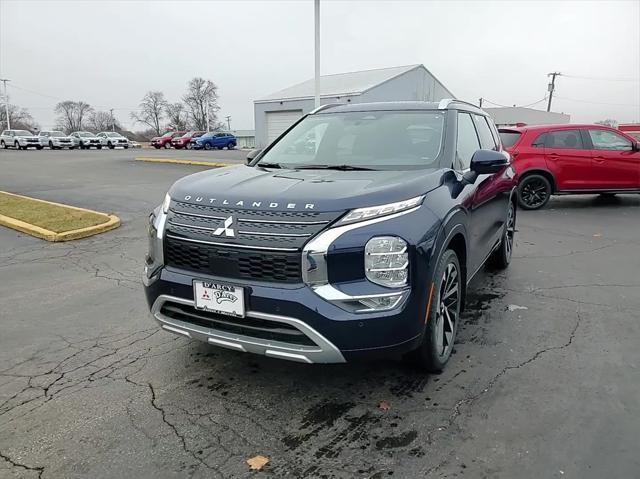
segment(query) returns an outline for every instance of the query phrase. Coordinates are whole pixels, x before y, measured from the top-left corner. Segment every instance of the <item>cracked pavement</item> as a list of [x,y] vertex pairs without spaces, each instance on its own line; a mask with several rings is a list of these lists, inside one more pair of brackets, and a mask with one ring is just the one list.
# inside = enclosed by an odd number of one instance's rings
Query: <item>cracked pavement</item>
[[[119,214],[124,225],[115,231],[72,243],[52,244],[0,227],[0,478],[149,477],[237,478],[257,476],[302,478],[471,477],[502,478],[574,477],[579,478],[636,477],[640,466],[640,351],[637,345],[640,334],[640,196],[623,196],[607,201],[594,196],[554,198],[544,211],[520,212],[515,254],[511,268],[498,274],[483,271],[473,280],[454,355],[443,375],[424,375],[393,359],[340,365],[310,366],[221,350],[160,331],[150,319],[140,283],[147,215],[175,179],[203,168],[133,162],[138,151],[42,151],[0,152],[0,189]],[[271,458],[262,472],[250,472],[245,460],[258,454]],[[387,412],[377,408],[382,399],[391,405]]]

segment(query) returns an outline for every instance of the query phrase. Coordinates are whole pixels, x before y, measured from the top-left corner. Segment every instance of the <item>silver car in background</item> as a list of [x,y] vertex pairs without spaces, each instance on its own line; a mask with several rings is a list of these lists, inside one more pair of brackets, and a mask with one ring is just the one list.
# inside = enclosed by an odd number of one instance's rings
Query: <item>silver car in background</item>
[[4,130],[0,135],[0,147],[5,149],[9,147],[13,147],[17,149],[21,149],[25,150],[30,147],[38,149],[42,149],[42,147],[37,136],[33,135],[29,130]]
[[81,149],[89,149],[94,147],[101,150],[102,146],[101,139],[94,134],[90,132],[82,131],[77,131],[79,132],[74,132],[69,135],[72,139],[75,146]]
[[101,132],[96,134],[97,137],[100,138],[102,146],[105,146],[111,149],[118,147],[124,147],[126,150],[129,146],[129,140],[125,137],[119,133],[115,132]]
[[42,147],[48,147],[51,149],[60,149],[64,148],[75,149],[76,146],[72,138],[61,131],[40,131],[38,135],[39,140]]

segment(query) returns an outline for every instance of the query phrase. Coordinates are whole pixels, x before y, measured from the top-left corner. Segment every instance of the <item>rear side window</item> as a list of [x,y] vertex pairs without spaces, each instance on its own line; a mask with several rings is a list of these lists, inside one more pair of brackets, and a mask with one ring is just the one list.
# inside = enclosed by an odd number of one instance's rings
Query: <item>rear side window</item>
[[560,130],[556,131],[548,132],[546,136],[545,145],[546,148],[564,149],[582,149],[584,148],[579,130]]
[[546,139],[547,137],[547,133],[544,133],[535,138],[535,139],[532,143],[532,147],[541,148],[545,146]]
[[510,147],[516,144],[521,137],[521,133],[516,131],[512,131],[500,130],[499,133],[502,143],[504,147]]
[[593,144],[594,149],[603,150],[627,151],[632,149],[632,143],[624,137],[611,131],[596,129],[598,130],[588,130],[589,135]]
[[496,150],[497,146],[486,119],[484,116],[474,115],[475,120],[478,134],[480,139],[481,147],[484,149]]
[[470,114],[459,112],[458,115],[458,128],[457,137],[456,160],[458,164],[457,167],[462,170],[468,169],[470,166],[472,156],[480,147],[479,139]]

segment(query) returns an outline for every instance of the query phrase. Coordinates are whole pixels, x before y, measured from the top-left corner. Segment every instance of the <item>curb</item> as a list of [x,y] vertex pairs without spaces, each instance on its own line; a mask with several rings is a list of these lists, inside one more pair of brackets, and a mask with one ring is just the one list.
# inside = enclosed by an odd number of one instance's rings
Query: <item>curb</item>
[[180,164],[202,166],[223,167],[227,166],[231,166],[235,163],[212,162],[197,160],[177,159],[163,158],[141,157],[136,157],[135,160],[138,161],[159,163]]
[[92,226],[66,231],[61,233],[57,233],[35,225],[0,214],[0,225],[28,234],[32,236],[52,242],[60,242],[73,240],[88,237],[114,229],[120,226],[121,222],[117,216],[103,213],[87,209],[39,199],[2,191],[5,194],[30,200],[54,205],[76,210],[94,213],[105,216],[107,221],[98,225]]

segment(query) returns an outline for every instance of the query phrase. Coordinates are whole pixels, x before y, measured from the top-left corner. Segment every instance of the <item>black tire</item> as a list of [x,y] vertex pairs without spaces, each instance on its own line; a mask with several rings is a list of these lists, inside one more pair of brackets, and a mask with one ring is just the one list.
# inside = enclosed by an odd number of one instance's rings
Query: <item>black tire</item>
[[123,149],[128,149],[129,148],[128,145],[123,147],[125,148]]
[[490,266],[496,269],[506,269],[510,264],[512,256],[516,229],[516,208],[513,202],[509,200],[509,206],[507,211],[507,215],[501,241],[499,246],[492,254],[489,261]]
[[1,142],[0,140],[0,146],[2,149],[6,149],[8,148],[5,142],[4,141],[3,139]]
[[527,210],[532,210],[539,209],[546,205],[549,200],[552,193],[552,187],[550,182],[545,176],[537,174],[531,174],[521,179],[517,189],[518,201],[521,208]]
[[164,144],[164,149],[169,149],[171,147],[170,142],[168,142]]
[[110,142],[109,141],[107,145],[109,149],[114,149],[114,145]]
[[212,147],[211,146],[209,143],[205,143],[204,145],[204,149],[207,150],[211,150]]
[[36,146],[37,151],[38,150],[42,150],[43,148],[43,146]]
[[234,149],[236,145],[234,145],[236,144],[232,142],[228,144],[227,147],[228,150]]
[[14,144],[14,148],[18,150],[22,149],[21,148],[17,140],[16,142],[15,140]]
[[153,145],[155,149],[160,149],[161,148],[160,145],[156,145],[158,144],[154,145]]
[[408,355],[408,359],[420,368],[432,373],[438,373],[442,372],[452,353],[459,322],[464,292],[464,280],[457,255],[453,250],[448,249],[441,256],[434,272],[429,309],[422,344]]
[[99,145],[95,147],[99,150],[102,150],[102,145]]
[[615,197],[616,195],[616,193],[600,193],[600,197],[606,199],[610,199]]

